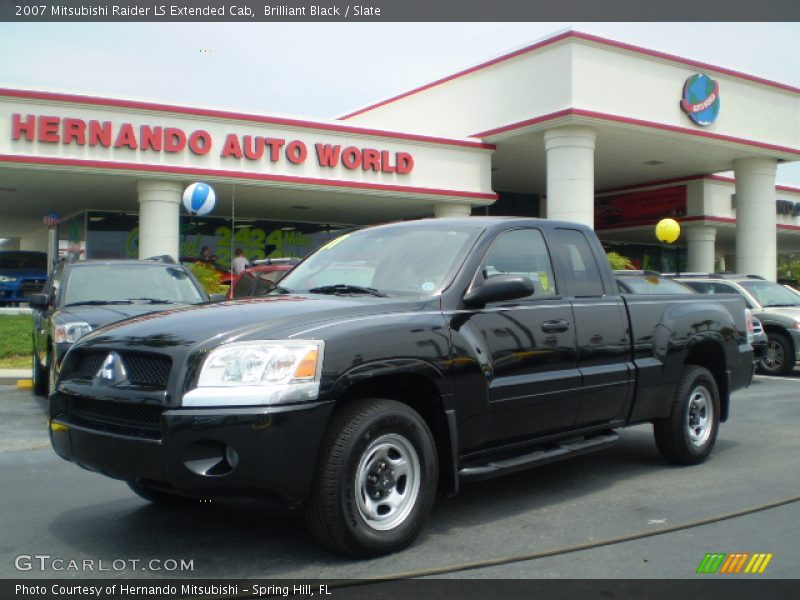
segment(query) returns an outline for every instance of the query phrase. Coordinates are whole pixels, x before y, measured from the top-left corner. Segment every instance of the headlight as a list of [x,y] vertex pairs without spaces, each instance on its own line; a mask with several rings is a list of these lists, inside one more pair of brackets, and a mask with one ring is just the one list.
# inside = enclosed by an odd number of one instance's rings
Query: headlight
[[279,341],[237,342],[221,346],[210,352],[203,363],[196,388],[183,395],[183,406],[189,406],[275,404],[283,402],[307,401],[317,399],[325,342],[309,340],[283,340]]
[[60,325],[56,325],[55,330],[55,343],[74,343],[83,336],[90,332],[92,328],[88,323],[82,322],[77,322]]
[[0,275],[0,283],[9,283],[17,281],[16,277],[4,276]]

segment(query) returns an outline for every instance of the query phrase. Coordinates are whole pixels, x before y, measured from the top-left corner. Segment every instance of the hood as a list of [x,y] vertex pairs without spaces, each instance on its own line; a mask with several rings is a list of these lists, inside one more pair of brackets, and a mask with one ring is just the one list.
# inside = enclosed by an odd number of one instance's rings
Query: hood
[[800,305],[796,306],[782,307],[767,307],[754,313],[762,322],[767,322],[774,321],[776,317],[791,320],[800,321]]
[[[60,324],[82,322],[88,323],[93,330],[108,324],[133,317],[176,308],[175,304],[157,304],[135,303],[133,304],[72,306],[60,309],[54,320]],[[184,305],[176,305],[180,307]]]
[[189,348],[208,342],[219,344],[236,340],[281,339],[327,321],[371,314],[420,310],[428,304],[429,299],[404,299],[361,296],[291,295],[263,297],[188,306],[163,312],[147,314],[109,325],[82,338],[79,346],[120,346],[144,350]]

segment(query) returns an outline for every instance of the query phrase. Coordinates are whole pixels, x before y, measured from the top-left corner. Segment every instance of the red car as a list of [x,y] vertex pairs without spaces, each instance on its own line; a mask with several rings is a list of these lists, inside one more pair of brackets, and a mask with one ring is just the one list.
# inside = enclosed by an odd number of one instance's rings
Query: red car
[[260,296],[267,294],[286,273],[291,270],[300,262],[299,258],[255,260],[253,266],[247,268],[238,275],[234,275],[226,299],[235,299]]

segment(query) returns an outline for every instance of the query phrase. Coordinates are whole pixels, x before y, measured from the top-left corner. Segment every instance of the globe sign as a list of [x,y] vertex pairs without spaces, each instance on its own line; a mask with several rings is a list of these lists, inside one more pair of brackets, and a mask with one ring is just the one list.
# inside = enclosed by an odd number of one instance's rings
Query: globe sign
[[718,116],[720,107],[719,84],[706,75],[696,74],[687,79],[684,85],[681,107],[693,122],[702,126],[710,125]]
[[188,186],[184,192],[182,197],[182,201],[185,208],[192,216],[201,216],[209,213],[215,208],[216,196],[214,190],[207,184],[201,182],[197,182]]
[[665,218],[658,222],[655,229],[655,234],[657,239],[662,242],[670,244],[676,241],[680,235],[680,226],[678,222],[670,218]]

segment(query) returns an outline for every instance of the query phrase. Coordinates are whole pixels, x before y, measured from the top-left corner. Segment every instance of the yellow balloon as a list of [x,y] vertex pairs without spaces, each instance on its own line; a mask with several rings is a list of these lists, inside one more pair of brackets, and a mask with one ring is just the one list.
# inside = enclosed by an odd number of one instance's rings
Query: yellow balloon
[[680,237],[680,226],[678,222],[670,218],[665,218],[658,222],[655,228],[655,235],[659,241],[672,244]]

